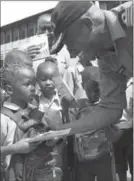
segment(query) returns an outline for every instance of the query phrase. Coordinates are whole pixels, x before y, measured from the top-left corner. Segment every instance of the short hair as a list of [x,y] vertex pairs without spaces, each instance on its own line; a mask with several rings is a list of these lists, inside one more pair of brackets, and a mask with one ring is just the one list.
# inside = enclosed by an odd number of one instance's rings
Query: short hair
[[37,21],[37,23],[41,23],[43,21],[50,24],[51,26],[51,15],[49,14],[44,14],[40,16],[39,17]]
[[49,56],[45,58],[45,62],[50,62],[58,64],[57,63],[57,59],[51,56]]
[[36,75],[37,77],[39,73],[43,68],[46,64],[51,63],[56,66],[57,62],[57,59],[53,57],[49,56],[50,57],[46,57],[45,61],[38,65]]
[[12,64],[24,64],[24,59],[27,58],[25,59],[30,59],[30,57],[26,52],[19,50],[15,49],[11,51],[5,56],[4,65],[6,67]]
[[8,66],[3,68],[3,78],[5,86],[8,84],[8,85],[12,85],[13,82],[17,80],[18,76],[18,73],[22,72],[20,71],[22,70],[26,68],[26,69],[33,70],[33,68],[28,66],[24,64],[12,64],[8,65]]

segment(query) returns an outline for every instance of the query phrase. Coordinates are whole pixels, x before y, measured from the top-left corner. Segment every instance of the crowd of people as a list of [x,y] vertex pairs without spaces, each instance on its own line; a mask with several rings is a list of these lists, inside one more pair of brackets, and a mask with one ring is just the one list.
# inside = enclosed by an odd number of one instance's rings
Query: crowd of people
[[[133,53],[132,38],[133,26],[129,20],[129,14],[127,12],[133,8],[133,2],[127,2],[108,11],[98,8],[95,4],[90,1],[61,1],[54,9],[51,16],[43,15],[38,19],[37,28],[37,35],[42,34],[47,35],[49,44],[49,54],[40,60],[32,61],[40,52],[40,47],[35,44],[29,47],[24,51],[15,49],[9,52],[5,57],[3,66],[1,69],[0,105],[1,115],[1,138],[0,142],[1,150],[1,180],[4,181],[104,181],[127,181],[127,174],[128,168],[133,181],[133,98],[132,94],[133,80]],[[70,128],[70,132],[68,136],[62,137],[56,137],[46,141],[39,140],[34,142],[30,140],[38,135],[51,131],[62,130]],[[72,67],[69,63],[77,57],[77,61]],[[97,67],[92,64],[93,60],[97,60]]]

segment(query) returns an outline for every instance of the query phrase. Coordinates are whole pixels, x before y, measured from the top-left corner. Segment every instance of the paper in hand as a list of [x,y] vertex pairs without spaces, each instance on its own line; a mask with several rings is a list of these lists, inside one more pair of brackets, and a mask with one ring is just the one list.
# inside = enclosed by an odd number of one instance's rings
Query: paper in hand
[[72,128],[67,129],[58,131],[51,131],[47,132],[37,135],[29,140],[29,142],[39,142],[37,141],[41,142],[39,141],[45,141],[53,139],[56,137],[60,137],[58,138],[65,136],[66,136],[70,133],[71,129]]

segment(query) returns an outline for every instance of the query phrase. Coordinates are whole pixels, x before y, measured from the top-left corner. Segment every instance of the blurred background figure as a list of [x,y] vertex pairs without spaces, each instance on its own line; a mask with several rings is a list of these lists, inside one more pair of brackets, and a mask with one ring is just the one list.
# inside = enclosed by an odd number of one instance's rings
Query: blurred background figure
[[[54,34],[53,32],[54,26],[51,21],[51,16],[48,14],[44,14],[39,17],[37,24],[37,35],[42,35],[47,36],[48,46],[51,47],[54,39]],[[69,67],[70,57],[69,53],[65,45],[58,54],[54,55],[53,55],[58,61],[58,65],[61,75],[63,75],[66,68],[67,69]],[[36,56],[37,55],[41,53],[40,46],[33,44],[32,46],[28,47],[27,51],[29,55],[30,55],[33,60]],[[44,62],[45,57],[44,59],[38,60],[37,59],[34,63],[33,61],[33,66],[36,72],[37,67],[40,63]],[[44,57],[50,56],[49,55],[49,51],[46,50]]]

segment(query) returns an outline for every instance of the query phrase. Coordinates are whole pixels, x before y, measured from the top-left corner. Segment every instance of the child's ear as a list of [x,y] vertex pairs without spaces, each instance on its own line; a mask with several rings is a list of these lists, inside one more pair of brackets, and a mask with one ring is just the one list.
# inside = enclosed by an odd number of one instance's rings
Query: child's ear
[[10,85],[6,85],[6,92],[10,95],[12,95],[13,91],[12,86]]

